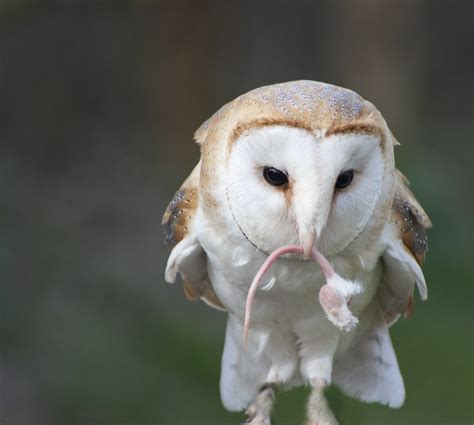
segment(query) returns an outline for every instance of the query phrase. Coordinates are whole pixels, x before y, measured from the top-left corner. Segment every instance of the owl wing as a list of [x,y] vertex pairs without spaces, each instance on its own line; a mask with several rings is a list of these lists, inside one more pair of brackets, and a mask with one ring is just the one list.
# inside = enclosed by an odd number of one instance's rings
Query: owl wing
[[408,187],[408,180],[397,170],[395,178],[395,191],[390,220],[386,226],[384,235],[388,244],[382,258],[384,271],[377,295],[386,321],[390,326],[401,316],[410,317],[413,307],[413,294],[415,282],[422,300],[427,299],[427,287],[421,267],[424,262],[426,252],[428,248],[426,230],[431,227],[431,221]]
[[225,310],[222,304],[213,289],[207,275],[207,255],[200,244],[193,226],[198,203],[200,161],[187,179],[186,179],[169,204],[162,218],[162,223],[164,230],[165,244],[173,247],[169,257],[165,273],[166,282],[174,283],[179,272],[182,277],[185,295],[190,300],[201,299],[209,305],[220,310]]

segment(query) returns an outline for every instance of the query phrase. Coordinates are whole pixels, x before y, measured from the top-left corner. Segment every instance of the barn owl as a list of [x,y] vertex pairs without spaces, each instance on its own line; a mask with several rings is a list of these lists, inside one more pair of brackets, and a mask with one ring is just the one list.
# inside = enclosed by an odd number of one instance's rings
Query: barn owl
[[163,217],[165,242],[173,247],[166,266],[165,279],[174,283],[178,274],[182,277],[185,295],[192,300],[198,299],[228,314],[221,369],[220,392],[224,407],[231,411],[246,410],[248,425],[269,424],[275,388],[287,389],[299,385],[312,387],[307,406],[307,423],[335,425],[337,421],[324,396],[328,384],[335,384],[346,394],[366,402],[377,402],[396,408],[404,402],[405,389],[388,329],[399,317],[411,315],[415,283],[422,300],[427,299],[427,289],[421,268],[427,248],[426,229],[431,226],[430,220],[407,186],[408,182],[394,166],[394,146],[398,144],[379,111],[370,103],[351,90],[313,81],[294,81],[258,88],[237,98],[220,109],[197,130],[195,138],[201,149],[201,159],[173,198]]

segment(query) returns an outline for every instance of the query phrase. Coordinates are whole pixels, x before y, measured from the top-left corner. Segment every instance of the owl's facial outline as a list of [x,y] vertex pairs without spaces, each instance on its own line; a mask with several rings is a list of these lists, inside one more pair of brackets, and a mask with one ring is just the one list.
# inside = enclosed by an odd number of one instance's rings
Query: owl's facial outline
[[319,137],[305,129],[273,125],[249,130],[241,135],[235,142],[229,157],[227,183],[227,200],[233,217],[244,236],[259,250],[268,253],[281,246],[293,244],[306,246],[309,252],[315,237],[318,248],[330,255],[340,252],[363,230],[374,209],[379,197],[385,172],[382,149],[377,135],[353,133]]

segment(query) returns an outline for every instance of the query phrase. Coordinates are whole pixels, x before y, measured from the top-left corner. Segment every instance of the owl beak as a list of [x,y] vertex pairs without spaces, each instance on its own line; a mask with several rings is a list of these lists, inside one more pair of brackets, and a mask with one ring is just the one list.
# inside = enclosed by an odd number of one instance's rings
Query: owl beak
[[304,252],[304,256],[307,258],[311,257],[312,250],[316,239],[316,233],[314,230],[309,232],[303,237],[303,244],[302,242]]

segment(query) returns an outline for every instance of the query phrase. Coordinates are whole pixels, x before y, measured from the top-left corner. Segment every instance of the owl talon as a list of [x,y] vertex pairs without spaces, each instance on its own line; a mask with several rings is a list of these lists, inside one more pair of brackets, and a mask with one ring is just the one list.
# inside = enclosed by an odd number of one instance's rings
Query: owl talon
[[241,425],[271,425],[271,420],[270,415],[274,400],[274,393],[272,385],[265,385],[257,396],[253,403],[251,403],[247,409],[246,413],[247,417],[247,422]]
[[252,418],[247,419],[247,422],[240,424],[243,425],[271,425],[270,417],[261,415],[262,414],[258,414],[258,415],[252,417]]

